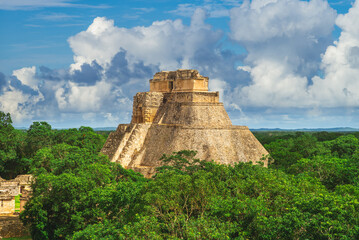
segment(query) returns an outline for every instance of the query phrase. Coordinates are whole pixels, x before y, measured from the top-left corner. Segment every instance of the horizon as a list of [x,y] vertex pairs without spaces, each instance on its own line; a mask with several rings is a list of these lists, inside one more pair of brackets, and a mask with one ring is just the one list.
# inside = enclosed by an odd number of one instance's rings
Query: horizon
[[[351,130],[355,131],[359,131],[359,128],[345,127],[333,127],[325,128],[319,127],[321,128],[249,128],[249,130],[254,131],[326,131],[341,132],[342,130],[349,131],[350,133]],[[78,129],[81,127],[89,127],[96,131],[102,131],[102,130],[106,131],[105,129],[112,129],[107,131],[111,131],[112,131],[117,129],[117,126],[103,127],[80,126],[74,127],[55,127],[51,126],[52,131],[53,130],[61,130],[74,129],[72,128]],[[20,130],[27,130],[31,127],[15,126],[14,127],[15,129]]]
[[359,0],[338,1],[310,0],[260,0],[244,1],[222,0],[175,1],[155,0],[150,2],[140,1],[93,1],[89,4],[83,0],[25,1],[16,0],[9,2],[0,0],[0,24],[3,34],[0,46],[0,111],[12,114],[13,126],[28,128],[34,121],[46,121],[54,128],[70,128],[88,126],[94,128],[115,126],[131,121],[133,96],[138,92],[149,91],[149,81],[157,71],[185,68],[197,69],[201,75],[209,77],[209,91],[218,91],[233,125],[245,125],[251,129],[270,128],[290,129],[345,128],[359,128],[359,34],[357,26],[359,17]]

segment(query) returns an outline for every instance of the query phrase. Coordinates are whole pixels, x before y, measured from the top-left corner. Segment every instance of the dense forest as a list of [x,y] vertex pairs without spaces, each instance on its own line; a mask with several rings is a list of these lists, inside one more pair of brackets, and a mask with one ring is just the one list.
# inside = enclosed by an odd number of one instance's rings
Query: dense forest
[[110,162],[107,157],[98,153],[106,139],[106,133],[97,133],[87,126],[77,129],[55,130],[46,122],[35,122],[25,131],[14,129],[10,115],[0,112],[0,176],[9,180],[19,174],[29,173],[34,174],[36,180],[33,184],[33,194],[21,216],[22,221],[29,226],[33,239],[217,239],[359,239],[359,133],[339,133],[317,132],[312,133],[292,132],[258,132],[254,134],[270,153],[269,159],[271,163],[268,168],[248,163],[239,163],[234,166],[221,165],[196,159],[195,151],[186,150],[163,156],[164,166],[159,168],[154,178],[148,179],[137,173]]

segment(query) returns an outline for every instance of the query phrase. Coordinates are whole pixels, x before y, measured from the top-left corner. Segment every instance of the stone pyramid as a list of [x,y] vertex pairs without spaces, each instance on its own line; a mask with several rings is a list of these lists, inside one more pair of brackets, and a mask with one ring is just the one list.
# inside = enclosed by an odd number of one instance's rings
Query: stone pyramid
[[146,177],[152,176],[155,172],[155,168],[162,165],[160,159],[163,154],[170,154],[175,151],[186,150],[194,150],[198,151],[196,158],[227,164],[233,164],[237,162],[256,162],[263,161],[267,167],[267,160],[261,160],[268,153],[246,126],[233,126],[223,104],[219,100],[219,92],[208,92],[208,78],[200,75],[197,70],[184,70],[180,69],[176,71],[164,71],[156,73],[150,81],[150,91],[137,93],[134,97],[132,120],[130,124],[120,124],[115,131],[110,134],[101,152],[109,156],[111,161],[119,163],[124,167],[140,172]]

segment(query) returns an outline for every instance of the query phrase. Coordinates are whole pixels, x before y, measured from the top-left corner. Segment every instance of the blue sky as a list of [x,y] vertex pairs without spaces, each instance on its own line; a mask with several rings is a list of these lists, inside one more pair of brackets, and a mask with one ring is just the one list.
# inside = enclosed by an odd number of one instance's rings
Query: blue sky
[[156,71],[183,68],[197,68],[202,75],[210,77],[210,88],[214,91],[220,91],[221,98],[234,124],[258,128],[264,127],[295,128],[338,127],[342,126],[359,127],[359,28],[359,0],[328,1],[270,0],[236,1],[232,0],[155,1],[134,0],[130,1],[0,0],[0,110],[11,113],[15,126],[27,127],[34,121],[46,121],[55,127],[77,127],[82,125],[96,127],[114,126],[131,121],[132,97],[137,91],[148,91],[148,81]]

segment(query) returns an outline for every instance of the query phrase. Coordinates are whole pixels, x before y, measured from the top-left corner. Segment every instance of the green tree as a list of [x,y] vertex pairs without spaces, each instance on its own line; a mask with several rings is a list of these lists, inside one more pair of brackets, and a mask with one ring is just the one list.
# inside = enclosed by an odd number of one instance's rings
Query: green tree
[[82,148],[86,148],[94,153],[98,153],[101,149],[106,140],[106,138],[102,135],[95,133],[93,129],[89,127],[83,127],[83,126],[78,129],[72,128],[74,129],[69,129],[59,130],[54,133],[54,140],[57,144],[61,143],[65,143],[73,146],[77,146]]
[[12,125],[12,121],[10,113],[5,113],[1,111],[0,112],[0,129],[3,131],[10,131],[14,129]]
[[53,132],[51,129],[51,125],[46,122],[33,122],[33,123],[30,127],[27,132],[26,139],[27,146],[26,147],[26,154],[29,158],[35,155],[35,154],[39,149],[50,146],[53,144]]
[[110,162],[106,157],[99,155],[96,141],[100,140],[90,128],[77,129],[54,131],[54,141],[58,143],[67,142],[38,150],[32,160],[32,169],[37,179],[33,187],[34,193],[21,216],[24,221],[29,224],[34,239],[359,239],[359,152],[356,139],[349,135],[326,141],[319,141],[310,134],[303,133],[278,135],[278,139],[266,145],[276,161],[272,168],[267,168],[247,163],[239,163],[233,166],[223,165],[196,159],[196,152],[186,150],[163,156],[161,160],[166,166],[159,167],[155,176],[150,179],[145,179],[139,174]]
[[[33,159],[33,173],[35,174],[36,180],[32,187],[33,191],[32,197],[27,204],[25,211],[21,213],[21,217],[25,224],[29,225],[33,239],[66,239],[75,232],[84,229],[87,225],[96,223],[113,215],[117,217],[124,212],[124,209],[133,209],[127,206],[131,204],[131,194],[136,194],[136,190],[130,191],[129,197],[120,195],[119,187],[115,184],[126,179],[132,179],[125,183],[125,189],[122,193],[130,189],[134,186],[136,181],[142,181],[143,179],[140,175],[124,169],[119,165],[110,162],[106,156],[102,155],[94,154],[88,149],[76,147],[65,144],[60,144],[48,148],[44,148],[38,151]],[[119,204],[120,199],[124,199],[121,206],[115,204]],[[133,184],[130,186],[131,180]]]
[[5,114],[6,113],[0,111],[0,173],[1,177],[8,179],[15,178],[18,174],[27,173],[29,166],[29,161],[25,157],[24,153],[25,137],[24,133],[16,129],[12,126],[12,122],[11,117],[9,113]]
[[359,140],[353,135],[350,134],[348,135],[341,136],[334,140],[327,142],[327,146],[330,148],[333,155],[342,158],[350,158],[355,152],[355,151],[359,149]]
[[302,159],[292,166],[288,171],[295,174],[303,174],[318,178],[329,190],[334,190],[337,185],[350,184],[354,182],[357,177],[359,173],[359,169],[352,168],[349,162],[351,160],[337,158],[328,156],[317,156],[312,159]]

